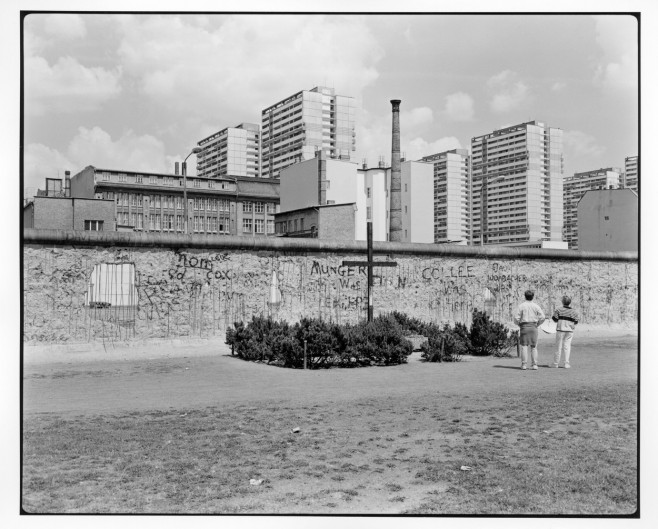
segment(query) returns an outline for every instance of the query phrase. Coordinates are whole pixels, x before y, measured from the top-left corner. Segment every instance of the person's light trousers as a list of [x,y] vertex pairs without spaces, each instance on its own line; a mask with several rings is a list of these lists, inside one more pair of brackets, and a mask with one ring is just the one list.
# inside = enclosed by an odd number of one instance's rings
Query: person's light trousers
[[537,365],[538,359],[538,351],[536,346],[524,346],[520,346],[521,352],[521,356],[522,366],[526,366],[528,358],[528,348],[531,347],[531,352],[532,366]]
[[571,342],[574,334],[572,331],[556,331],[556,350],[554,354],[554,366],[558,366],[562,355],[564,352],[564,360],[565,364],[569,364],[570,362]]

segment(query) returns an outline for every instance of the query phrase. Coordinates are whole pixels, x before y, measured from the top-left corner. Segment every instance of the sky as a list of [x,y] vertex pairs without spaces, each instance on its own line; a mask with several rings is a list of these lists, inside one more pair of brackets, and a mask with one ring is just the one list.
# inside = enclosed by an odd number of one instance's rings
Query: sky
[[[65,169],[75,173],[87,166],[150,172],[173,172],[174,162],[183,160],[199,140],[226,127],[245,122],[260,123],[261,110],[297,92],[319,86],[332,86],[337,94],[355,97],[357,109],[355,161],[376,164],[380,156],[390,161],[391,139],[391,99],[401,99],[401,149],[408,160],[454,148],[470,148],[470,139],[505,126],[536,120],[564,130],[565,175],[605,167],[623,167],[625,157],[638,154],[638,25],[634,16],[569,14],[553,15],[436,15],[424,13],[414,15],[264,14],[34,14],[24,18],[24,187],[28,195],[45,186],[45,178],[63,178]],[[188,174],[194,174],[194,157],[190,159]]]

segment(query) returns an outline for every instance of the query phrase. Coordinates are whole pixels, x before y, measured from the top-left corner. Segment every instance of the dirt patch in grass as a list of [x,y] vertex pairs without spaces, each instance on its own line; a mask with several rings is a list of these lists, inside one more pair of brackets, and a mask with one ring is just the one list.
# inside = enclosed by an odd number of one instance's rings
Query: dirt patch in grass
[[363,398],[344,403],[278,405],[269,402],[257,406],[240,404],[82,416],[34,413],[24,418],[23,471],[23,508],[32,513],[183,513],[334,514],[341,513],[474,514],[627,514],[635,512],[637,498],[636,385],[626,383],[600,388],[547,390],[529,395],[502,392],[492,399],[490,395],[423,394],[380,398]]

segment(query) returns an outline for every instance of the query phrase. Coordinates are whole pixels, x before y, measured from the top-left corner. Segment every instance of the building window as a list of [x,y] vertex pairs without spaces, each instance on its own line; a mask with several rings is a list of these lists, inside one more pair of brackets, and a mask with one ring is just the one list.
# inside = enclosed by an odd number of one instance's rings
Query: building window
[[158,182],[158,177],[154,175],[151,175],[149,180],[150,184],[157,184]]
[[267,206],[267,212],[270,213],[275,213],[276,211],[276,205],[273,203],[268,203]]
[[194,232],[198,232],[199,230],[199,216],[194,216]]
[[126,212],[125,211],[122,215],[122,221],[123,219],[122,225],[128,225],[129,223],[128,213]]
[[248,218],[243,218],[243,232],[247,233],[251,233],[252,231],[252,219]]
[[200,179],[197,179],[193,180],[193,187],[198,188],[202,187],[201,186],[201,181]]
[[154,200],[154,207],[156,208],[160,208],[161,206],[161,196],[159,195],[155,195]]
[[154,217],[154,229],[158,231],[162,230],[161,229],[161,215],[159,214],[155,214]]
[[254,212],[257,213],[263,213],[264,211],[264,203],[262,202],[258,202],[254,203]]
[[142,175],[135,175],[135,183],[142,183],[143,179]]
[[264,233],[264,220],[262,219],[255,219],[255,233],[261,234]]
[[253,212],[253,203],[248,201],[244,202],[243,203],[243,212],[245,213],[249,213]]
[[96,220],[85,220],[84,223],[84,230],[89,231],[103,231],[103,229],[104,221]]
[[214,181],[210,180],[208,180],[208,188],[210,189],[214,189],[215,185],[214,187]]
[[120,173],[118,176],[118,181],[121,182],[126,182],[127,180],[127,175],[124,173]]
[[209,222],[208,231],[215,233],[217,232],[217,218],[215,217],[209,217],[208,220]]
[[110,174],[106,172],[102,172],[104,173],[101,173],[102,181],[110,181]]
[[267,220],[267,233],[269,234],[273,234],[274,232],[274,221],[272,220]]
[[195,211],[199,209],[199,203],[198,198],[194,198],[193,201],[193,208]]
[[143,214],[139,213],[141,214],[137,214],[137,223],[136,228],[142,230],[143,228]]

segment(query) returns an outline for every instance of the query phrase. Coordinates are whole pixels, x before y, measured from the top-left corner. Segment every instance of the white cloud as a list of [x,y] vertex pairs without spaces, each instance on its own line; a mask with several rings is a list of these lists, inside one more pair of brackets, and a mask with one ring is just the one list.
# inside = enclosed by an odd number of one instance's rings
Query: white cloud
[[566,83],[562,82],[556,82],[551,86],[551,90],[554,91],[559,91],[563,90],[566,86]]
[[[163,142],[149,135],[136,136],[131,130],[115,140],[106,132],[98,127],[88,128],[80,127],[77,134],[70,142],[64,154],[56,150],[40,144],[30,144],[25,148],[24,165],[25,170],[24,189],[44,188],[45,178],[64,178],[64,170],[70,170],[72,175],[90,165],[102,168],[152,172],[173,173],[174,161],[182,161],[181,156],[166,156]],[[187,174],[195,174],[193,160]]]
[[594,16],[596,31],[596,39],[602,51],[601,62],[596,71],[595,80],[607,90],[612,91],[627,91],[636,92],[638,85],[638,28],[636,19],[629,15],[620,15],[616,16],[607,15],[603,16]]
[[59,178],[64,179],[64,170],[70,170],[72,175],[82,168],[70,161],[67,157],[56,150],[41,144],[30,144],[26,146],[24,153],[24,188],[26,191],[26,198],[33,196],[37,189],[45,189],[45,178]]
[[243,121],[260,121],[260,113],[263,108],[300,90],[324,84],[335,87],[336,93],[349,95],[359,98],[363,89],[378,77],[376,65],[384,53],[361,16],[244,15],[212,18],[213,25],[194,23],[186,17],[168,15],[152,17],[127,16],[118,18],[122,42],[118,51],[126,74],[136,78],[139,89],[146,95],[156,99],[173,117],[182,114],[204,120],[222,120],[219,126],[231,126]]
[[99,127],[95,127],[91,129],[80,127],[76,136],[68,146],[68,155],[72,160],[81,162],[83,166],[90,165],[112,169],[123,169],[136,171],[157,172],[171,172],[166,160],[164,144],[158,139],[149,135],[136,136],[132,131],[128,131],[117,140],[113,140],[110,135]]
[[70,57],[62,57],[52,67],[43,57],[28,57],[25,62],[25,110],[28,115],[42,115],[48,112],[72,112],[93,110],[99,107],[108,100],[117,96],[122,91],[119,82],[121,72],[110,72],[102,68],[87,68],[83,66],[76,60]]
[[428,107],[418,107],[408,111],[400,111],[400,123],[401,127],[411,128],[432,123],[434,119],[433,116],[433,111]]
[[45,17],[44,22],[44,32],[51,37],[59,39],[76,39],[85,37],[87,33],[85,23],[82,17],[76,14],[50,14]]
[[427,142],[424,138],[418,137],[409,142],[402,150],[405,151],[407,160],[417,160],[423,157],[454,149],[461,148],[461,142],[455,137],[445,137],[433,142]]
[[493,113],[505,113],[518,109],[530,101],[531,98],[528,86],[520,79],[518,74],[509,70],[506,70],[488,79],[487,84],[488,88],[494,93],[490,102],[490,107]]
[[577,130],[563,131],[563,141],[566,153],[565,156],[572,154],[579,157],[584,156],[599,157],[605,152],[605,148],[597,144],[596,138],[584,132]]
[[456,92],[445,97],[445,107],[444,112],[448,118],[454,121],[471,121],[474,116],[474,100],[469,94],[462,92]]

